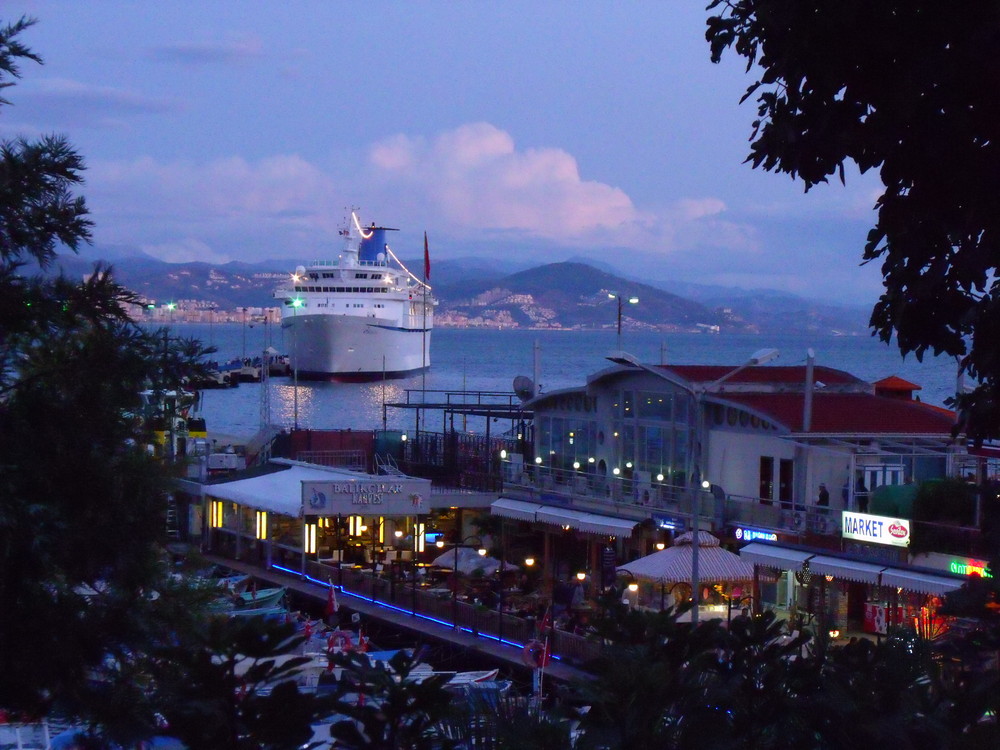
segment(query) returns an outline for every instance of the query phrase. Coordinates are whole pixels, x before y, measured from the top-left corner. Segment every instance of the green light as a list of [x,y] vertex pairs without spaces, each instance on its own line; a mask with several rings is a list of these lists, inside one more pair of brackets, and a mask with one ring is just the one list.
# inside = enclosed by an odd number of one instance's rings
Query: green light
[[167,309],[171,311],[175,309],[176,307],[176,303],[171,302],[166,305]]
[[300,298],[296,298],[291,301],[292,306],[296,308],[300,307],[304,304],[302,299]]

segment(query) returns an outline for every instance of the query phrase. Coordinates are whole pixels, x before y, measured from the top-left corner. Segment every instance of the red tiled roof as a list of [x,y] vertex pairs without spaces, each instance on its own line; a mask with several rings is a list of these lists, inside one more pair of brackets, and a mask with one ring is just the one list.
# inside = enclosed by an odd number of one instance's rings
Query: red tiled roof
[[[799,366],[751,366],[726,379],[725,384],[747,383],[762,384],[795,384],[804,385],[806,368]],[[734,366],[696,365],[659,365],[660,369],[673,373],[680,378],[692,383],[712,383],[736,369]],[[848,385],[861,384],[866,382],[844,371],[818,365],[814,369],[814,380],[830,385]]]
[[[810,432],[836,434],[903,434],[942,435],[949,434],[955,420],[954,413],[939,407],[932,407],[916,401],[908,401],[862,393],[818,393],[814,393]],[[801,432],[804,398],[803,393],[764,393],[760,394],[726,393],[720,398],[740,404],[769,416],[773,422],[784,425],[794,432]]]
[[922,390],[921,386],[910,382],[895,375],[893,375],[877,381],[873,384],[878,390],[899,391],[907,391]]

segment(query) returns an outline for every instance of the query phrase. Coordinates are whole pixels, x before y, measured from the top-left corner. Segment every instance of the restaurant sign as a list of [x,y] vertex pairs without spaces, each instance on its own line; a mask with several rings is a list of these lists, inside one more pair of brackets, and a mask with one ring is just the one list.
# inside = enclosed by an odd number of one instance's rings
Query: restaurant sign
[[394,515],[403,516],[423,514],[429,512],[430,480],[387,476],[370,479],[346,479],[338,481],[303,481],[302,486],[302,500],[303,514],[307,516],[362,515]]
[[778,541],[778,535],[774,532],[742,527],[737,527],[734,532],[734,535],[737,540],[746,542],[759,541],[775,542]]
[[843,511],[842,517],[842,537],[846,539],[853,539],[871,543],[903,547],[909,545],[910,539],[910,520]]
[[987,561],[971,559],[952,559],[949,564],[949,568],[950,572],[960,575],[970,576],[975,575],[980,577],[991,578],[993,577],[987,569],[989,565]]

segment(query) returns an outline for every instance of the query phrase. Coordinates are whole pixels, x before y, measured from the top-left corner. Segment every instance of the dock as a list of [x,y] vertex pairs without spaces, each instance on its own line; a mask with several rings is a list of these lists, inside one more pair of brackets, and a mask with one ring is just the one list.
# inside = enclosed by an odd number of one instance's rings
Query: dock
[[[410,612],[387,603],[372,600],[344,590],[338,592],[338,603],[342,607],[380,621],[395,628],[412,633],[419,640],[431,640],[446,643],[483,657],[521,670],[530,671],[524,660],[523,646],[509,641],[500,641],[497,637],[483,633],[476,633],[464,628],[455,628],[438,620]],[[285,587],[299,595],[313,600],[318,604],[325,604],[329,593],[325,586],[249,563],[206,553],[205,559],[275,585]],[[552,660],[544,671],[545,677],[566,683],[593,679],[594,675],[564,662],[554,655]]]

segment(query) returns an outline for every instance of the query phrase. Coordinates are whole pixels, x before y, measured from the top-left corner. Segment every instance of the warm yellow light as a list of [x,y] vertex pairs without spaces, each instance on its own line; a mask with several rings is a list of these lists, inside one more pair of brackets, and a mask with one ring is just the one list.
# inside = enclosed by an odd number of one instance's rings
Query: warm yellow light
[[832,575],[827,575],[826,574],[825,579],[827,582],[831,582],[834,580],[834,576]]
[[580,581],[584,581],[586,578],[586,573],[584,572],[579,572],[576,574],[576,578]]
[[394,532],[394,536],[398,539],[403,537],[404,536],[404,532],[400,529],[396,529]]
[[638,584],[634,582],[628,584],[628,589],[629,591],[634,593],[634,592],[638,591]]
[[711,483],[707,480],[703,480],[701,483],[701,487],[705,490],[706,490],[710,489],[711,485]]
[[367,531],[369,527],[365,524],[363,524],[358,527],[359,533],[363,533]]
[[401,441],[403,442],[407,441],[407,436],[404,432],[401,436]]
[[527,557],[529,558],[525,558],[524,562],[526,567],[532,567],[535,563],[535,559],[531,557]]
[[505,449],[501,449],[500,453],[500,457],[502,460],[506,460],[507,456],[508,455],[506,450]]
[[615,467],[613,470],[612,474],[616,476],[620,475],[621,471],[618,467]]
[[268,535],[268,527],[267,512],[258,510],[256,513],[256,538],[259,540],[266,540]]
[[210,504],[209,526],[213,528],[223,528],[223,501],[213,500]]
[[655,545],[657,550],[661,551],[666,548],[665,547],[665,543],[661,542],[659,542]]
[[317,549],[317,524],[307,523],[304,530],[304,552],[307,554],[315,554]]
[[479,548],[477,551],[480,556],[486,556],[487,552],[488,551],[484,548]]
[[627,461],[625,465],[625,467],[629,469],[633,468],[633,465],[631,461]]
[[661,483],[664,479],[664,476],[661,472],[656,475],[656,480]]
[[579,470],[581,465],[579,461],[574,461],[573,463],[573,467],[575,470]]
[[839,637],[841,633],[842,632],[836,629],[834,629],[829,631],[829,635],[831,639],[835,639]]
[[438,548],[442,548],[446,545],[443,539],[438,539],[435,543],[435,544]]
[[417,553],[423,553],[425,550],[425,523],[419,523],[416,525]]

